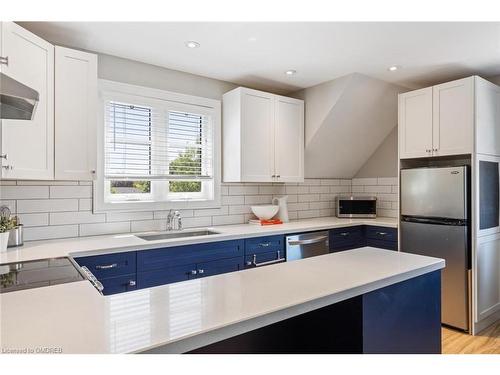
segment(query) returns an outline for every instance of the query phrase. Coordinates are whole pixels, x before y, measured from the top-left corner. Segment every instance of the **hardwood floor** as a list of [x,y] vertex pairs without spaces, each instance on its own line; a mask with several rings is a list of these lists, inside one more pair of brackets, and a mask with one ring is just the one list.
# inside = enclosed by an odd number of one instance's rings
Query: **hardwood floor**
[[472,336],[461,332],[446,328],[442,328],[442,354],[500,354],[500,321],[485,330],[478,335]]

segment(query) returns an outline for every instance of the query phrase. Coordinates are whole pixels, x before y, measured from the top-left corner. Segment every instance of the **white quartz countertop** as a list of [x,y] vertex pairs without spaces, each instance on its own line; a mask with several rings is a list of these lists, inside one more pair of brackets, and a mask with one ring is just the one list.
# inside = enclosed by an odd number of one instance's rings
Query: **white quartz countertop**
[[3,352],[30,350],[35,352],[41,348],[54,348],[65,353],[120,353],[153,350],[164,352],[184,352],[313,310],[402,281],[443,268],[445,260],[400,252],[364,247],[270,266],[225,274],[109,296],[102,296],[86,281],[0,294],[0,347]]
[[24,246],[16,248],[9,248],[6,252],[0,253],[0,263],[5,263],[68,256],[79,256],[95,254],[176,246],[236,239],[248,238],[278,234],[296,233],[360,225],[370,225],[390,227],[397,227],[397,219],[391,218],[361,219],[344,219],[333,217],[318,218],[294,221],[280,225],[268,226],[260,226],[248,224],[219,226],[208,228],[219,234],[154,241],[148,241],[137,237],[133,234],[124,234],[84,237],[66,239],[28,242]]

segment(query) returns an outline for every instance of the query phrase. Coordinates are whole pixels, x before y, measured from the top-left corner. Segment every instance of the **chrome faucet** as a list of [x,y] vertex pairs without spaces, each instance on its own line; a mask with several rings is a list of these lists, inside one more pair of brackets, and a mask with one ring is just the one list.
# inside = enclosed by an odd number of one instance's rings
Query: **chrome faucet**
[[182,220],[180,211],[174,211],[173,213],[171,209],[167,217],[167,231],[178,230],[182,230]]

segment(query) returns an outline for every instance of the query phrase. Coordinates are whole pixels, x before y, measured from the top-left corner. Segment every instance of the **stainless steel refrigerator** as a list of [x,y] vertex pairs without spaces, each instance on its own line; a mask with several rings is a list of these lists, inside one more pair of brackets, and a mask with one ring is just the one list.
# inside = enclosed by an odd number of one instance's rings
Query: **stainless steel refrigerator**
[[401,200],[400,247],[401,251],[446,259],[446,267],[442,273],[442,323],[457,328],[468,331],[470,311],[469,301],[470,233],[469,203],[470,199],[468,169],[467,165],[457,167],[432,167],[408,169],[401,170]]

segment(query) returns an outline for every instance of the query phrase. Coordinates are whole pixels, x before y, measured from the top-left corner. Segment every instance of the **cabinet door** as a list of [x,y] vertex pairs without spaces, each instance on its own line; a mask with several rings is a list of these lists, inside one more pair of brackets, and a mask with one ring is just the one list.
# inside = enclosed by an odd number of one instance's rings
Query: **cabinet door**
[[237,257],[233,258],[225,259],[201,263],[197,264],[197,277],[204,277],[216,275],[231,272],[238,271],[243,269],[243,257]]
[[96,165],[97,121],[97,56],[93,54],[56,46],[55,51],[55,180],[92,180],[95,176]]
[[9,168],[2,168],[1,177],[11,179],[35,179],[50,180],[54,179],[54,46],[12,22],[3,22],[1,26],[1,56],[8,58],[8,65],[2,65],[2,72],[39,92],[39,101],[36,107],[33,120],[1,120],[1,154],[6,155],[7,159],[2,159],[2,165]]
[[473,132],[474,122],[474,77],[469,77],[464,79],[449,82],[439,85],[433,87],[433,156],[451,155],[472,153],[474,136]]
[[500,155],[500,87],[477,76],[475,82],[476,108],[476,152],[481,154]]
[[426,157],[431,156],[432,142],[432,87],[430,87],[398,95],[400,100],[398,106],[399,116],[399,136],[400,158],[407,158]]
[[277,96],[275,103],[275,111],[276,115],[275,126],[275,170],[277,181],[282,182],[303,182],[304,178],[304,101],[286,97]]
[[241,182],[270,182],[274,180],[275,171],[274,164],[275,143],[274,136],[274,114],[275,110],[274,103],[274,95],[254,90],[242,89],[241,100]]
[[496,234],[491,236],[479,237],[476,249],[477,282],[476,289],[476,294],[477,298],[476,305],[476,323],[496,312],[500,310],[500,234]]

